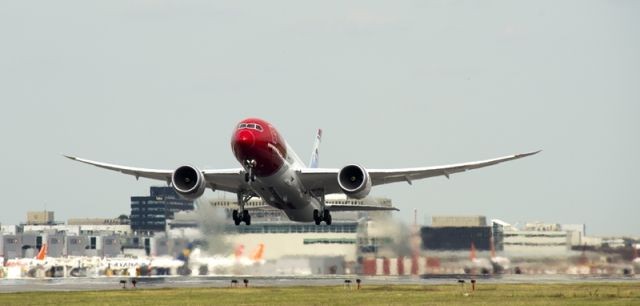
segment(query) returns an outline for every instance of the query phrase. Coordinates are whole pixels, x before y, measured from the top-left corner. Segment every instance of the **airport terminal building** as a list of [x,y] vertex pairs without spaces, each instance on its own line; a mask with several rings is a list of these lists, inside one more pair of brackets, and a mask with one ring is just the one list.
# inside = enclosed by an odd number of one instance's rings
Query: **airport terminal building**
[[[371,218],[391,218],[391,212],[332,212],[334,221],[331,226],[292,222],[278,209],[267,207],[252,211],[253,223],[249,226],[235,226],[227,217],[238,204],[226,199],[209,200],[209,206],[223,212],[223,217],[206,216],[206,209],[195,212],[193,202],[179,201],[172,189],[164,187],[152,187],[149,196],[132,197],[130,222],[120,219],[81,218],[70,219],[68,224],[53,221],[53,212],[37,214],[37,219],[46,221],[5,228],[10,231],[3,234],[0,246],[4,258],[28,258],[34,256],[45,242],[49,245],[48,252],[50,257],[80,256],[117,257],[129,252],[146,256],[179,255],[189,242],[198,242],[204,248],[213,234],[207,231],[202,218],[215,221],[218,232],[230,246],[229,252],[233,251],[233,246],[242,245],[250,251],[260,244],[265,245],[264,260],[301,257],[339,257],[348,262],[356,262],[361,249],[367,251],[366,240],[360,239],[361,224]],[[362,205],[365,201],[349,199],[343,197],[327,197],[327,203],[339,203],[343,205]],[[386,198],[369,198],[366,204],[371,205],[373,200],[377,205],[389,207],[393,204]],[[260,199],[252,199],[247,206],[265,206]]]
[[[596,240],[585,236],[584,225],[563,225],[532,222],[519,229],[495,218],[488,226],[485,216],[433,216],[430,225],[410,227],[394,220],[390,211],[367,211],[333,212],[333,225],[291,222],[282,211],[265,205],[259,198],[250,200],[246,207],[251,208],[252,224],[235,226],[229,217],[238,204],[233,200],[218,198],[199,202],[197,208],[192,201],[181,200],[170,187],[152,187],[149,196],[131,197],[131,215],[111,219],[91,218],[70,218],[66,224],[55,221],[53,212],[29,212],[25,224],[1,226],[0,255],[4,260],[19,258],[33,258],[46,243],[49,258],[88,257],[113,258],[125,256],[153,257],[164,256],[176,258],[185,254],[186,249],[198,248],[208,256],[232,256],[241,245],[246,256],[263,245],[263,258],[278,273],[311,273],[318,274],[413,275],[427,273],[458,273],[469,257],[470,248],[481,252],[478,257],[487,257],[492,245],[501,255],[529,258],[538,254],[542,256],[570,256],[571,248],[586,243],[596,244]],[[392,201],[387,198],[350,199],[344,196],[327,196],[326,201],[330,204],[392,207]]]
[[131,207],[130,222],[132,231],[140,233],[150,233],[165,230],[167,221],[173,219],[176,212],[194,210],[194,206],[193,201],[183,199],[177,194],[173,188],[169,187],[150,187],[150,196],[131,196]]
[[[306,257],[343,256],[345,261],[353,262],[357,260],[359,251],[362,247],[358,238],[364,222],[371,218],[390,218],[392,214],[388,211],[370,212],[355,211],[349,212],[332,212],[334,222],[330,226],[296,222],[291,222],[282,211],[265,205],[261,199],[251,199],[246,206],[256,208],[251,210],[252,222],[250,226],[236,226],[229,222],[231,213],[234,209],[238,209],[236,201],[222,198],[209,200],[211,207],[221,209],[224,215],[217,220],[225,224],[223,229],[226,241],[234,245],[243,245],[247,249],[253,249],[259,244],[265,244],[265,259],[276,259],[284,257]],[[171,220],[167,225],[167,234],[171,237],[189,237],[189,233],[198,233],[188,228],[197,224],[197,215],[189,212],[184,212],[177,215],[175,220]],[[363,205],[363,200],[348,199],[344,196],[328,196],[326,200],[328,204],[356,205]],[[392,207],[391,199],[385,198],[371,198],[367,200],[367,205],[378,205],[386,207]]]
[[492,236],[492,229],[486,223],[486,217],[482,216],[434,216],[432,219],[432,225],[421,227],[422,246],[423,250],[447,251],[465,251],[470,250],[472,243],[477,250],[490,250],[490,243]]

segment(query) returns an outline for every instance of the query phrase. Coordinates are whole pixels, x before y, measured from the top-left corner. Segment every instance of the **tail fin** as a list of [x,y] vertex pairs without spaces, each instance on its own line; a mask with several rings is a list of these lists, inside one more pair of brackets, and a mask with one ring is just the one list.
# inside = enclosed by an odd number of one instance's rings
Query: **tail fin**
[[47,250],[47,243],[43,244],[38,253],[36,257],[36,259],[40,260],[44,260],[46,258]]
[[476,250],[475,245],[472,241],[471,245],[470,254],[470,260],[473,261],[476,259]]
[[194,244],[192,243],[188,243],[187,245],[177,257],[178,260],[181,260],[187,263],[191,254],[194,249]]
[[253,253],[251,256],[251,259],[255,261],[259,261],[263,259],[264,245],[263,243],[260,243],[257,248]]
[[310,168],[317,168],[319,164],[319,148],[321,141],[322,134],[322,130],[318,129],[316,138],[315,140],[313,149],[310,160],[309,165]]
[[244,251],[244,245],[242,244],[238,244],[240,245],[237,245],[234,251],[234,254],[236,259],[240,259],[241,258]]

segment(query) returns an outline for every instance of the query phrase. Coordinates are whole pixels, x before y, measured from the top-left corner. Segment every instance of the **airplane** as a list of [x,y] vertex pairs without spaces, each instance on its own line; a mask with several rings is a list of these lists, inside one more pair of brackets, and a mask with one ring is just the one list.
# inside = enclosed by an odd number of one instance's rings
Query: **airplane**
[[9,259],[6,264],[6,266],[23,266],[31,268],[38,266],[42,266],[49,263],[47,260],[47,254],[48,248],[45,242],[40,248],[37,254],[32,258],[21,258]]
[[471,241],[469,260],[468,264],[464,267],[465,273],[470,274],[477,274],[479,273],[484,275],[489,274],[493,267],[491,262],[485,258],[477,258],[475,244]]
[[48,247],[46,243],[41,246],[41,247],[36,255],[32,258],[19,258],[11,259],[6,262],[6,267],[18,267],[28,274],[31,275],[35,274],[37,269],[44,271],[49,269],[53,266],[57,265],[57,260],[47,257]]
[[497,256],[495,246],[494,238],[492,236],[490,239],[490,261],[493,268],[493,273],[495,274],[499,274],[503,273],[508,270],[509,270],[510,266],[510,262],[509,258],[500,256]]
[[300,222],[314,222],[317,226],[324,222],[330,226],[332,222],[331,211],[364,210],[398,210],[392,207],[381,207],[370,205],[327,205],[324,197],[328,194],[343,193],[352,198],[359,199],[365,198],[374,186],[398,182],[406,182],[410,184],[415,180],[438,176],[449,178],[452,174],[493,165],[503,162],[517,159],[536,154],[540,151],[512,155],[480,161],[439,166],[393,169],[368,169],[358,164],[350,164],[340,168],[319,168],[319,147],[323,130],[318,130],[311,159],[307,167],[270,122],[256,118],[248,118],[241,121],[236,125],[231,138],[231,146],[233,154],[242,167],[231,169],[218,169],[202,170],[192,165],[183,165],[174,170],[168,169],[147,169],[106,163],[65,155],[69,159],[134,176],[163,181],[174,188],[177,193],[186,199],[194,200],[202,196],[206,188],[237,194],[239,209],[232,212],[232,217],[236,226],[243,222],[247,225],[251,225],[251,216],[245,205],[252,197],[260,197],[270,206],[283,210],[290,220]]
[[198,248],[194,249],[189,259],[189,265],[192,271],[198,271],[199,274],[203,266],[206,267],[207,274],[228,274],[230,269],[239,269],[258,266],[265,264],[264,254],[265,246],[263,243],[259,243],[256,248],[252,251],[250,255],[243,255],[244,251],[244,246],[240,245],[236,247],[234,254],[226,255],[219,255],[221,254],[210,256],[202,253],[202,251]]
[[108,276],[115,275],[123,275],[136,276],[137,273],[136,270],[144,266],[150,266],[151,262],[151,258],[141,257],[106,257],[99,260],[97,268],[100,273]]

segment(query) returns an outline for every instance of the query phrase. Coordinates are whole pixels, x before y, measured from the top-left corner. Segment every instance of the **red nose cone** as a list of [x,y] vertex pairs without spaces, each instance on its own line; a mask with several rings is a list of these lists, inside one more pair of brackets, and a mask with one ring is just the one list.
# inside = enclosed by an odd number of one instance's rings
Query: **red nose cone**
[[247,148],[251,148],[255,143],[255,138],[252,132],[251,132],[247,130],[242,130],[237,133],[236,138],[236,145],[246,149]]
[[240,130],[236,133],[232,143],[233,149],[237,159],[240,161],[243,161],[248,159],[252,159],[252,157],[256,141],[255,137],[251,131],[247,130]]

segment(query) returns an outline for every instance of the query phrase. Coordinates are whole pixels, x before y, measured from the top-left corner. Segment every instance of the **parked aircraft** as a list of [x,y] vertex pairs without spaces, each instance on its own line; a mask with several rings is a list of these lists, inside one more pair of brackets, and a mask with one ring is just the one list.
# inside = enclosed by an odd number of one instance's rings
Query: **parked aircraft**
[[477,258],[475,244],[471,241],[469,260],[469,264],[465,266],[464,271],[468,274],[489,274],[493,268],[491,262],[485,258]]
[[10,259],[6,262],[6,266],[20,266],[26,269],[31,269],[37,267],[49,267],[52,265],[52,261],[48,260],[47,255],[47,251],[48,249],[47,244],[43,244],[39,250],[36,256],[32,258],[20,258]]
[[490,261],[493,268],[493,273],[496,274],[500,274],[505,272],[509,270],[511,262],[510,262],[509,258],[500,256],[497,256],[495,248],[495,244],[493,236],[492,238],[491,236],[490,241],[491,254]]
[[261,242],[251,253],[249,256],[244,255],[244,246],[240,245],[236,247],[234,254],[228,256],[220,255],[216,255],[212,256],[203,254],[199,248],[194,249],[189,258],[189,266],[192,271],[202,271],[203,268],[208,272],[205,274],[229,274],[233,270],[238,268],[253,267],[257,265],[261,265],[265,263],[264,256],[265,245]]
[[89,160],[72,156],[65,156],[73,160],[132,175],[137,179],[141,177],[164,181],[175,189],[178,194],[187,199],[197,199],[203,194],[206,188],[236,193],[240,210],[234,210],[232,216],[236,226],[243,222],[249,226],[251,222],[251,216],[245,205],[252,197],[260,197],[269,205],[283,210],[291,220],[301,222],[314,222],[318,225],[323,221],[329,226],[332,222],[331,211],[361,210],[396,210],[395,208],[363,205],[326,205],[325,194],[343,193],[352,198],[361,199],[367,196],[373,186],[397,182],[406,182],[410,184],[415,180],[438,176],[444,176],[448,178],[451,174],[488,166],[532,155],[540,151],[512,155],[480,161],[432,167],[389,169],[369,169],[357,164],[352,164],[339,168],[319,168],[319,148],[322,132],[318,131],[308,168],[287,143],[275,127],[265,120],[254,118],[247,118],[236,125],[231,138],[231,149],[242,168],[202,170],[190,165],[181,166],[174,170],[168,169],[151,169],[123,166]]
[[45,242],[40,248],[36,256],[32,258],[19,258],[11,259],[7,260],[5,266],[10,267],[15,267],[19,269],[21,274],[29,275],[34,276],[40,272],[44,276],[45,271],[49,270],[51,268],[60,264],[59,261],[53,258],[48,258],[47,255],[48,248]]

